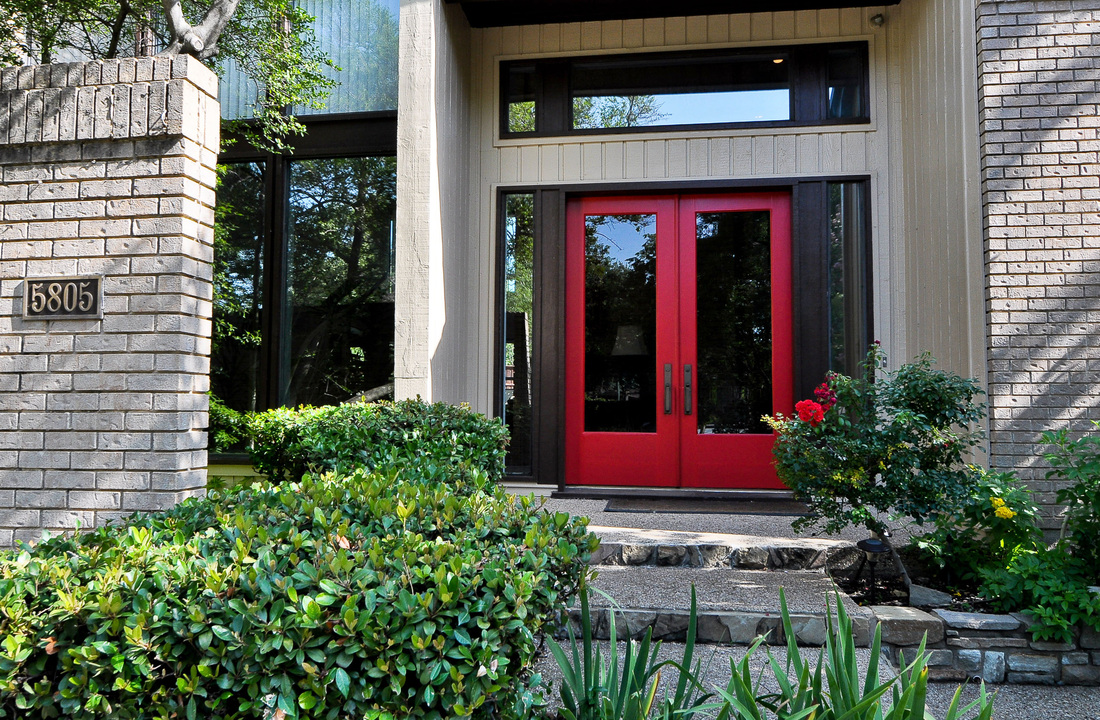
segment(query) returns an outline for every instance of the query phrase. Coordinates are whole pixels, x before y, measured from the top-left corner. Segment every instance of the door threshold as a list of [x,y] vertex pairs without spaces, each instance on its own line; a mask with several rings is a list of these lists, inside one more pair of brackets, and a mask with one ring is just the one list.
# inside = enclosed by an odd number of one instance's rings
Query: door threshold
[[557,499],[606,499],[626,497],[652,499],[702,499],[732,501],[792,500],[795,494],[789,490],[774,490],[675,488],[664,488],[621,486],[567,486],[552,493],[551,497]]

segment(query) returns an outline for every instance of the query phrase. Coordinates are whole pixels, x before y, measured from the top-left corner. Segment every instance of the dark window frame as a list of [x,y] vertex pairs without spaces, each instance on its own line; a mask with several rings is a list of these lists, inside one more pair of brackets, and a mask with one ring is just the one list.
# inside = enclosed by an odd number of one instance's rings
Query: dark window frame
[[[867,41],[801,44],[718,50],[673,52],[658,52],[501,61],[499,65],[498,120],[500,139],[510,139],[654,132],[671,133],[740,129],[847,125],[870,123],[870,81],[869,48]],[[783,55],[789,63],[791,118],[780,121],[740,122],[687,125],[658,125],[617,128],[572,129],[572,89],[570,85],[571,68],[577,63],[614,59],[618,62],[643,64],[655,60],[710,60],[726,58],[772,58]],[[831,50],[857,50],[862,78],[862,115],[851,118],[828,118],[828,79],[826,58]],[[515,132],[509,130],[509,68],[533,68],[536,115],[535,131]]]
[[[821,177],[667,182],[641,185],[631,182],[586,186],[569,184],[550,186],[512,185],[497,187],[495,289],[493,399],[495,416],[502,417],[504,384],[505,234],[506,195],[534,194],[534,230],[531,369],[532,441],[532,473],[508,475],[509,479],[557,486],[560,492],[568,492],[564,481],[565,321],[565,216],[568,199],[576,196],[725,193],[758,190],[776,190],[792,194],[792,286],[794,290],[794,332],[798,349],[794,358],[795,398],[810,397],[830,367],[828,280],[828,183],[861,183],[864,194],[864,275],[861,279],[866,290],[866,324],[862,333],[869,343],[874,335],[870,176],[857,174]],[[568,491],[584,492],[573,486]]]
[[[371,112],[298,117],[307,130],[303,136],[291,138],[292,152],[277,154],[259,150],[239,138],[220,154],[217,163],[264,162],[263,256],[265,270],[262,289],[261,340],[259,355],[257,410],[280,407],[280,390],[288,370],[281,361],[288,272],[289,162],[296,160],[346,157],[395,156],[397,152],[397,111]],[[211,462],[239,462],[244,458],[239,453],[211,453]]]

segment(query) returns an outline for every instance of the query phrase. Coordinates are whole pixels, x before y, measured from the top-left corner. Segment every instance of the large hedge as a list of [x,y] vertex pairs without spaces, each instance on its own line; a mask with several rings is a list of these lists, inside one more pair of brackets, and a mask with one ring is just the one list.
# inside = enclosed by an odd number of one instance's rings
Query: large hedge
[[407,466],[372,474],[362,470],[295,483],[267,484],[187,502],[172,510],[0,556],[0,716],[12,718],[357,718],[385,716],[417,718],[525,716],[534,702],[530,672],[539,634],[577,587],[596,541],[579,520],[535,510],[530,499],[507,496],[482,470]]
[[465,407],[439,403],[429,404],[417,399],[394,402],[368,403],[356,402],[333,406],[274,409],[254,415],[249,422],[250,452],[254,468],[274,480],[296,480],[309,471],[347,470],[358,467],[374,468],[408,464],[479,468],[498,480],[503,473],[507,432],[501,421],[489,419]]

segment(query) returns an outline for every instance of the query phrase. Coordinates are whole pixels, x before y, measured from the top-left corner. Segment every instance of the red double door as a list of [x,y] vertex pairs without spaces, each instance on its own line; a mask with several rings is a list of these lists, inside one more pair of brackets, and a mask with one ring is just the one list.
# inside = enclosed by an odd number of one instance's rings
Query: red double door
[[653,486],[700,488],[780,488],[771,460],[772,435],[760,416],[778,411],[789,414],[793,403],[790,199],[786,193],[761,192],[745,194],[578,198],[567,207],[566,340],[566,484],[574,485]]

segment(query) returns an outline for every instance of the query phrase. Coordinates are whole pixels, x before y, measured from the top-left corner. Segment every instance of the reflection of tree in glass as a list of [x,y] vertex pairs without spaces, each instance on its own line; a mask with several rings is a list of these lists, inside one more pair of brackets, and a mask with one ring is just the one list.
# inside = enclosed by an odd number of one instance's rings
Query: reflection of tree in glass
[[233,410],[248,411],[257,409],[257,380],[263,264],[262,256],[263,222],[263,163],[238,163],[219,166],[217,193],[218,201],[215,211],[213,284],[214,288],[214,321],[211,356],[212,392]]
[[[653,215],[606,215],[586,217],[585,322],[585,428],[590,431],[653,431],[655,421],[655,407],[651,401],[656,375],[653,355],[656,345],[656,297],[655,293],[656,241],[655,219]],[[617,341],[624,346],[616,349]]]
[[586,129],[636,127],[656,124],[668,115],[660,112],[661,104],[654,95],[636,95],[634,96],[583,96],[573,98],[573,129]]
[[534,194],[514,194],[506,196],[505,251],[505,367],[510,376],[505,381],[504,419],[511,437],[506,464],[517,472],[528,472],[531,464],[531,354],[533,346],[533,264],[534,238]]
[[288,300],[292,313],[289,386],[285,387],[287,404],[336,402],[392,382],[393,356],[393,223],[395,215],[396,162],[392,157],[374,158],[346,158],[295,162],[291,165],[289,275]]
[[846,332],[844,276],[845,278],[844,255],[844,239],[843,214],[841,210],[843,183],[830,183],[828,186],[829,200],[829,307],[830,369],[850,375],[856,374],[848,367],[845,344]]
[[725,212],[697,214],[697,342],[699,427],[701,432],[734,433],[764,433],[769,431],[760,421],[761,416],[772,412],[772,362],[770,258],[770,221],[767,212]]

